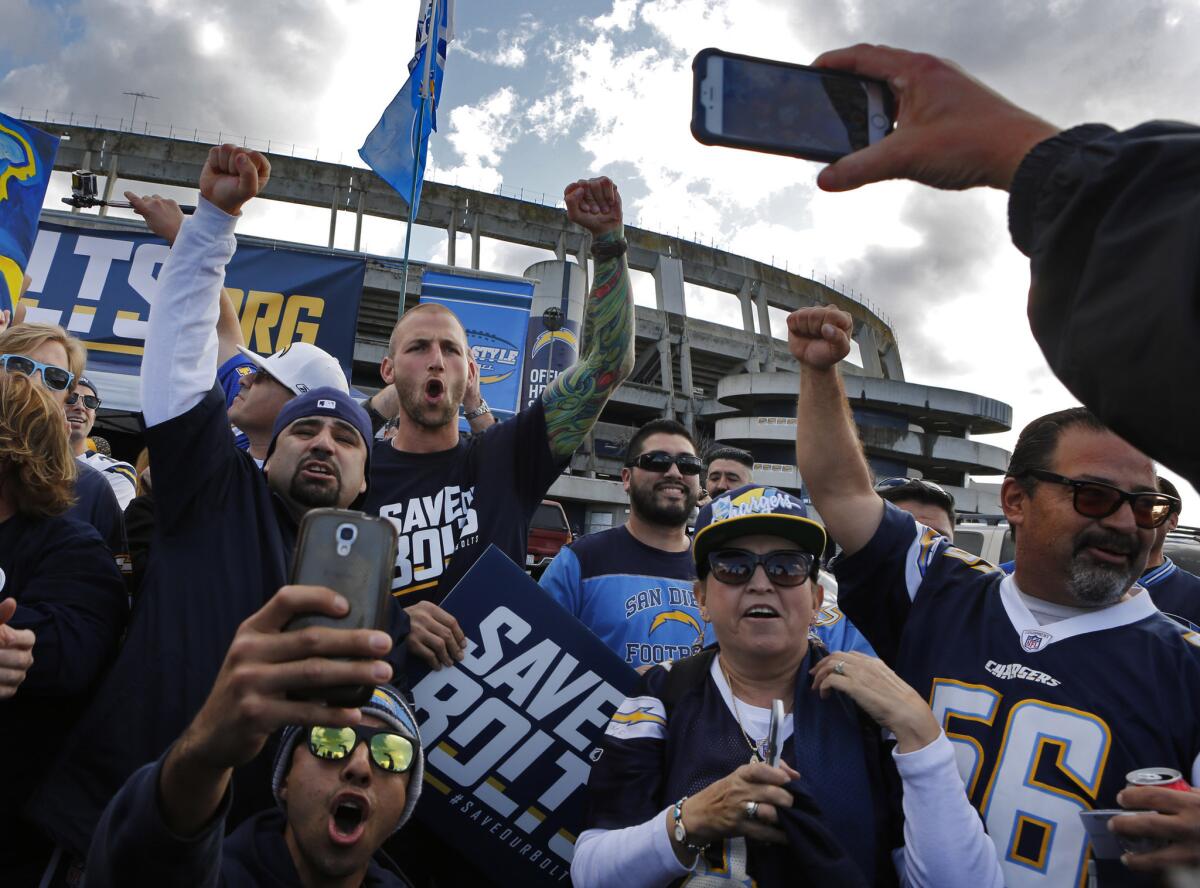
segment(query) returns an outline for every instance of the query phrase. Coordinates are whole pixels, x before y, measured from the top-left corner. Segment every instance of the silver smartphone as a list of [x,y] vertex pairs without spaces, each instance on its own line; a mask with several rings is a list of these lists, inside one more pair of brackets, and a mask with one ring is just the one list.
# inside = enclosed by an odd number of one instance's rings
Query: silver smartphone
[[694,82],[692,132],[701,143],[761,151],[829,162],[882,140],[894,127],[895,114],[893,94],[884,82],[846,73],[728,53],[715,49],[704,49],[693,60]]
[[771,706],[771,713],[767,740],[766,763],[772,766],[778,767],[781,758],[783,744],[781,738],[784,727],[785,714],[783,701],[779,699],[773,699]]

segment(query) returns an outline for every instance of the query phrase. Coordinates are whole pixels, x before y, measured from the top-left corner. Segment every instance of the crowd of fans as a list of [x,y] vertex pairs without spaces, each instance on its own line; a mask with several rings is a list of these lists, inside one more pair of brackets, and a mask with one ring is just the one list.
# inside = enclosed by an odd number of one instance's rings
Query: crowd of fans
[[[793,493],[753,483],[753,455],[733,447],[699,453],[689,429],[669,417],[647,422],[629,441],[621,480],[630,502],[628,523],[565,547],[540,580],[545,591],[641,675],[606,727],[590,778],[570,877],[582,886],[662,886],[721,879],[749,885],[1151,885],[1168,867],[1200,864],[1200,791],[1126,785],[1127,773],[1154,766],[1200,783],[1200,582],[1162,554],[1165,535],[1179,523],[1179,492],[1155,472],[1154,456],[1198,479],[1191,391],[1140,384],[1144,342],[1128,332],[1132,317],[1169,343],[1183,327],[1194,336],[1195,260],[1184,250],[1169,270],[1138,259],[1136,245],[1157,232],[1195,239],[1198,131],[1180,124],[1150,124],[1123,134],[1098,126],[1058,132],[939,59],[861,46],[824,55],[818,63],[888,80],[900,106],[895,135],[824,170],[819,184],[836,191],[899,176],[950,189],[982,184],[1010,190],[1014,241],[1034,258],[1030,319],[1053,367],[1089,406],[1038,417],[1021,432],[1000,495],[1017,554],[1004,571],[954,546],[955,500],[931,480],[872,477],[837,372],[850,347],[851,316],[831,307],[800,308],[787,318],[789,347],[800,368],[796,453],[814,513]],[[446,669],[464,657],[469,640],[442,600],[489,545],[522,564],[529,519],[633,366],[634,320],[619,189],[603,176],[566,186],[567,218],[590,232],[595,269],[580,357],[533,405],[502,424],[489,414],[463,326],[447,308],[423,303],[398,319],[380,369],[384,389],[360,405],[334,357],[303,342],[264,358],[249,351],[222,285],[240,212],[269,182],[270,163],[259,153],[225,144],[209,151],[191,220],[162,198],[127,195],[149,226],[172,245],[149,317],[140,390],[145,451],[132,466],[100,451],[92,437],[102,393],[86,375],[84,344],[55,325],[19,322],[0,332],[0,742],[9,766],[0,806],[2,885],[453,885],[506,879],[447,851],[441,838],[414,820],[426,760],[407,688],[413,663]],[[286,627],[299,614],[346,615],[350,603],[326,587],[288,585],[288,567],[305,514],[329,506],[390,518],[401,533],[385,630]],[[1120,808],[1106,828],[1131,843],[1122,858],[1091,859],[1079,812]],[[374,689],[360,709],[314,703],[312,690],[354,684]],[[1145,295],[1113,289],[1130,276],[1105,274],[1115,253],[1158,282]],[[406,536],[414,523],[445,543],[433,553]]]

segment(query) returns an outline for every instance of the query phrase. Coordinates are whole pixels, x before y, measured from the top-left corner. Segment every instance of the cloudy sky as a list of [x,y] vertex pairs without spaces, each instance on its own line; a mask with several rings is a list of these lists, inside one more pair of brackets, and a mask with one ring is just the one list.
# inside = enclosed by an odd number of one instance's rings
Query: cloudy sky
[[[1016,429],[1043,412],[1074,403],[1047,370],[1025,323],[1028,266],[1008,241],[1005,195],[995,192],[943,193],[895,182],[837,196],[815,190],[816,163],[698,145],[690,136],[691,57],[705,46],[805,63],[825,49],[867,40],[951,57],[991,85],[1060,126],[1100,120],[1121,127],[1152,117],[1200,120],[1200,98],[1190,86],[1200,80],[1200,4],[1189,2],[1079,0],[916,2],[912,0],[533,0],[523,4],[460,0],[428,178],[554,202],[565,183],[582,176],[609,174],[621,184],[629,222],[687,236],[836,282],[878,305],[894,321],[908,380],[975,391],[1012,404]],[[131,100],[122,92],[140,90],[158,97],[139,104],[138,123],[238,134],[348,163],[406,75],[418,5],[415,0],[11,0],[0,37],[0,109],[130,118]],[[324,243],[328,213],[266,204],[247,215],[242,232]],[[740,325],[736,298],[692,287],[687,308],[693,316]],[[484,267],[517,274],[543,254],[485,241]],[[369,219],[363,246],[372,253],[399,254],[404,226]],[[445,262],[445,234],[414,232],[414,255]],[[1185,523],[1200,524],[1200,501],[1189,488]],[[654,303],[649,278],[636,280],[639,303]],[[348,246],[353,222],[339,226],[339,246]],[[1010,446],[1016,433],[984,439]]]

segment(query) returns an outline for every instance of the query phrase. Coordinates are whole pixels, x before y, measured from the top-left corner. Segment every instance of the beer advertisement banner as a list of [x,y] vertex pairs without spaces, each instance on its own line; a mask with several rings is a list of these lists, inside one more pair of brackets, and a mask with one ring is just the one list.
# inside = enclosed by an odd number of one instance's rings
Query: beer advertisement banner
[[465,328],[473,355],[480,369],[480,393],[498,420],[509,418],[519,409],[525,343],[534,283],[525,281],[496,281],[426,269],[423,275],[421,302],[441,304],[453,311]]
[[[33,280],[24,300],[28,320],[60,324],[86,342],[89,369],[136,375],[140,369],[150,305],[157,288],[157,278],[170,249],[162,240],[146,233],[68,226],[42,222],[27,270]],[[350,376],[357,316],[365,273],[365,261],[360,257],[337,256],[240,241],[226,272],[226,288],[240,317],[243,333],[250,349],[266,355],[298,340],[316,344],[335,356]]]
[[567,884],[574,843],[582,829],[585,786],[592,764],[600,756],[599,742],[609,718],[636,683],[637,674],[493,545],[472,567],[441,605],[455,616],[468,640],[466,657],[453,667],[409,675],[426,756],[425,787],[415,814],[437,834],[474,861],[489,861],[485,867],[498,883],[525,886]]

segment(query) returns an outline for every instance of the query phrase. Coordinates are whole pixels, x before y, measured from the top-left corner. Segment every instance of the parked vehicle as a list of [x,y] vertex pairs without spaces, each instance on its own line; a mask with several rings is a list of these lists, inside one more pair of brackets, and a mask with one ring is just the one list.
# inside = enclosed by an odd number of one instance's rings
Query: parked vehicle
[[958,523],[955,527],[954,546],[980,557],[996,567],[1015,558],[1015,543],[1009,531],[1009,525],[1001,519],[997,520],[982,516]]
[[538,579],[563,546],[571,542],[573,537],[565,511],[559,502],[551,500],[542,500],[535,513],[530,525],[527,544],[526,568],[534,579]]
[[1168,534],[1163,548],[1164,554],[1183,569],[1194,574],[1200,575],[1200,528],[1184,526],[1180,526]]

